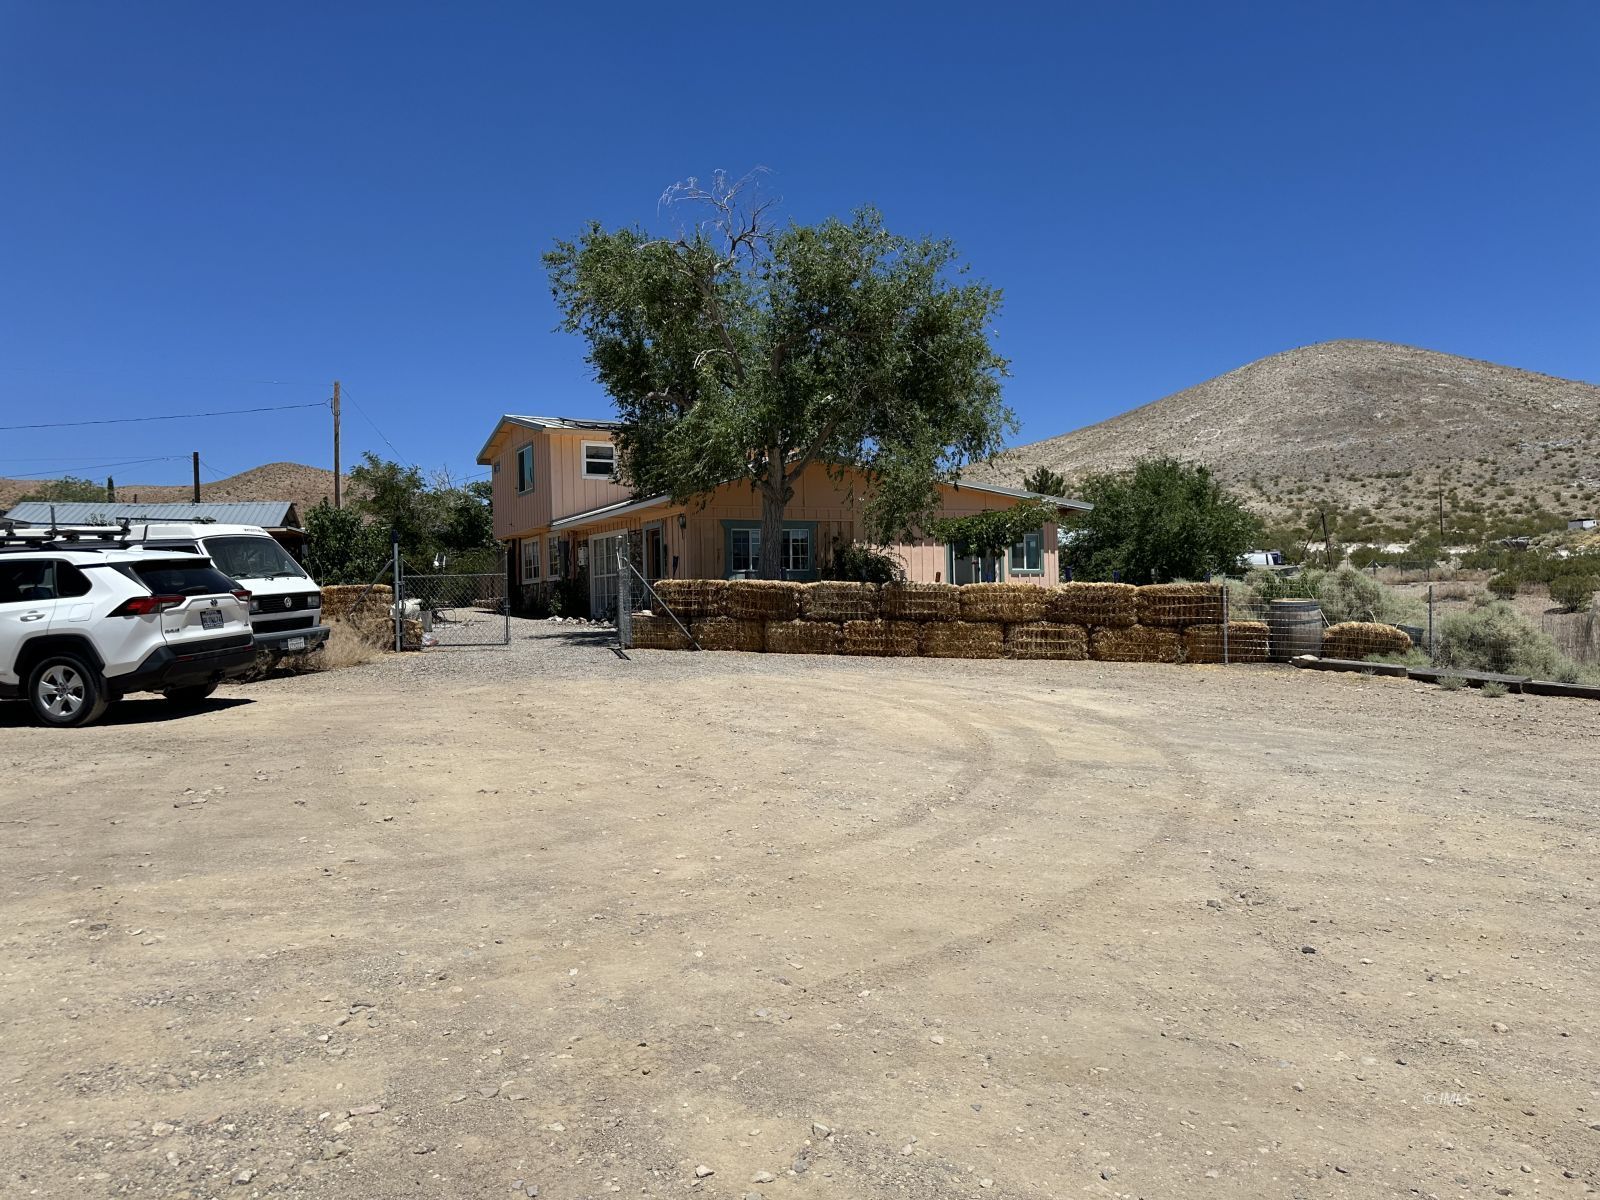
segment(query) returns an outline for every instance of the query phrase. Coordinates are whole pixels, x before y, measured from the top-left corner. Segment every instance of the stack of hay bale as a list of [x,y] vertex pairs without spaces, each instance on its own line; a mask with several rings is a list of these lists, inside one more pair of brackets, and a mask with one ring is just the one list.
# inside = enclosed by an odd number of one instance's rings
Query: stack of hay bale
[[1323,657],[1356,660],[1362,660],[1371,656],[1387,654],[1402,654],[1411,649],[1413,644],[1410,637],[1405,631],[1390,625],[1365,622],[1346,622],[1333,625],[1324,631],[1322,649]]
[[[1263,662],[1268,658],[1268,626],[1261,621],[1227,621],[1223,588],[1213,584],[1134,585],[1118,583],[1069,583],[1051,588],[1030,584],[865,583],[830,581],[806,584],[784,581],[667,580],[655,584],[656,592],[703,648],[788,653],[1107,661],[1111,662],[1212,663],[1232,663]],[[1330,629],[1327,653],[1357,657],[1409,648],[1405,633],[1388,626],[1352,625]],[[633,619],[635,643],[642,648],[683,649],[691,644],[676,622],[665,613],[642,613]]]
[[[395,636],[393,588],[388,585],[329,585],[321,588],[321,619],[325,622],[342,624],[350,629],[365,643],[379,649],[393,649]],[[405,650],[421,649],[422,623],[418,618],[402,619],[402,645]]]

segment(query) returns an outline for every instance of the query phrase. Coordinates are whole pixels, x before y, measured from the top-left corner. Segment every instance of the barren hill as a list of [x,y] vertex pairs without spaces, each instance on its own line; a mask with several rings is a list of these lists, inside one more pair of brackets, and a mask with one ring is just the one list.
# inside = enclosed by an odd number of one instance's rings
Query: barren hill
[[1479,518],[1552,522],[1554,516],[1585,515],[1600,502],[1600,387],[1422,349],[1370,341],[1331,341],[1273,355],[1093,426],[1011,450],[981,476],[1012,484],[1041,464],[1071,477],[1126,466],[1142,456],[1165,455],[1205,464],[1272,517],[1300,519],[1320,507],[1398,532],[1436,520],[1439,496],[1464,530]]
[[[262,465],[212,483],[201,483],[201,499],[208,502],[290,500],[296,504],[303,519],[309,509],[325,497],[332,501],[333,473],[326,469],[288,462],[279,462]],[[131,484],[117,486],[118,501],[183,502],[191,499],[192,491],[188,485],[150,485]],[[41,480],[0,479],[0,512],[14,504],[18,498],[41,485]],[[345,479],[345,495],[350,496],[350,483]]]

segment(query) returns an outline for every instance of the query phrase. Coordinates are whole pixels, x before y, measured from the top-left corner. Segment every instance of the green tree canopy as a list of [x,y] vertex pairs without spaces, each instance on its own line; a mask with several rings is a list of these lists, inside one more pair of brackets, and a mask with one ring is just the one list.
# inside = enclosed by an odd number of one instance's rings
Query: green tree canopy
[[68,476],[58,479],[41,482],[27,493],[18,498],[18,502],[29,501],[56,503],[105,501],[107,494],[107,489],[88,479]]
[[1092,475],[1078,482],[1077,496],[1095,505],[1092,511],[1073,515],[1062,552],[1076,579],[1105,580],[1117,572],[1124,581],[1140,583],[1204,578],[1208,573],[1236,570],[1243,555],[1255,546],[1262,534],[1262,523],[1203,468],[1163,457],[1141,461],[1129,472]]
[[[988,334],[1001,302],[998,290],[968,277],[951,242],[891,234],[873,209],[811,225],[770,226],[765,205],[741,198],[750,179],[729,183],[720,173],[708,189],[691,180],[668,191],[666,200],[707,206],[712,219],[674,238],[654,238],[638,227],[608,231],[595,222],[575,241],[561,241],[545,258],[564,329],[586,339],[588,361],[619,411],[620,471],[635,490],[689,500],[731,480],[746,479],[762,500],[763,545],[779,546],[782,518],[796,479],[812,463],[867,473],[864,535],[883,544],[922,525],[938,506],[938,483],[956,481],[966,463],[994,454],[1015,422],[1000,396],[1006,362],[989,345]],[[762,560],[762,574],[775,578],[782,564],[770,553]]]
[[1069,493],[1069,485],[1067,477],[1044,466],[1040,466],[1023,476],[1020,486],[1026,490],[1049,496],[1066,497]]

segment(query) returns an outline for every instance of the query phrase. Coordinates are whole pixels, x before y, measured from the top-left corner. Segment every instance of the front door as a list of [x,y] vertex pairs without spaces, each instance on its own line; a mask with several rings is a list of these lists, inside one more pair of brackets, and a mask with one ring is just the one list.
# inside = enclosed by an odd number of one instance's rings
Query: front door
[[614,618],[618,596],[619,548],[619,534],[613,533],[590,537],[589,566],[591,597],[590,615],[592,619],[601,620]]
[[664,542],[662,526],[658,523],[647,526],[643,532],[644,539],[643,548],[644,573],[647,580],[653,582],[666,576]]

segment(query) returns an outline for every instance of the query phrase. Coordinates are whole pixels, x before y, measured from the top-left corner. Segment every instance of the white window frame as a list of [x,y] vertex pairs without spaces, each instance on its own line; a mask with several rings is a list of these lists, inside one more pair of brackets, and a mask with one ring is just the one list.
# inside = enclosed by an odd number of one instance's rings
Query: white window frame
[[521,580],[525,585],[540,582],[541,552],[542,538],[526,538],[521,540]]
[[[1025,533],[1021,539],[1009,547],[1006,561],[1007,575],[1042,576],[1044,572],[1044,538],[1042,529]],[[1027,567],[1027,546],[1030,538],[1038,544],[1038,567]],[[1019,553],[1023,566],[1016,565]]]
[[[516,448],[517,478],[517,491],[519,495],[533,492],[535,485],[533,443],[529,442]],[[527,455],[527,468],[524,476],[522,461],[524,453]]]
[[[781,547],[783,578],[789,578],[791,574],[808,575],[814,570],[814,550],[810,529],[786,528],[782,532]],[[806,556],[803,564],[796,566],[792,561],[793,548],[796,538],[803,538],[806,548]]]
[[547,578],[553,581],[561,579],[563,575],[561,568],[561,551],[564,539],[554,536],[546,538],[548,546]]
[[[616,475],[616,447],[614,442],[585,440],[581,444],[581,470],[583,479],[614,480]],[[591,471],[588,450],[592,447],[603,447],[609,450],[611,456],[609,465],[603,474]]]

